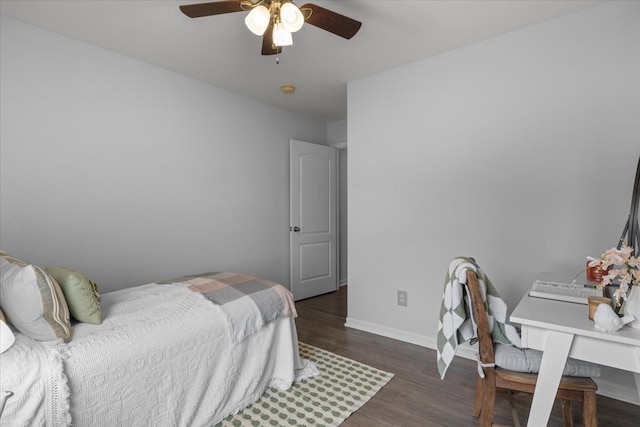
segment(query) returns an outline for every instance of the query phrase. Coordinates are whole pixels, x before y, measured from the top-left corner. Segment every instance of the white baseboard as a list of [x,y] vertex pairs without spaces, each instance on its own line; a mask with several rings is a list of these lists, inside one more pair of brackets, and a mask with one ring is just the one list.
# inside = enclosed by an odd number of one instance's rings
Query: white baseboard
[[347,285],[347,279],[343,279],[339,280],[339,287],[342,287]]
[[640,406],[640,399],[637,393],[637,390],[627,387],[620,386],[619,384],[604,377],[594,379],[598,386],[597,394]]
[[397,329],[387,327],[372,323],[361,321],[347,317],[345,324],[345,326],[383,336],[418,345],[431,348],[431,344],[435,349],[435,339],[421,335],[413,334]]
[[[433,337],[411,333],[405,331],[347,317],[345,326],[371,333],[402,341],[432,349],[437,349],[437,340]],[[640,399],[635,389],[621,386],[618,383],[608,380],[604,377],[595,379],[598,385],[598,390],[597,394],[611,398],[640,406]],[[466,359],[477,360],[477,346],[471,346],[465,343],[458,347],[456,355]]]

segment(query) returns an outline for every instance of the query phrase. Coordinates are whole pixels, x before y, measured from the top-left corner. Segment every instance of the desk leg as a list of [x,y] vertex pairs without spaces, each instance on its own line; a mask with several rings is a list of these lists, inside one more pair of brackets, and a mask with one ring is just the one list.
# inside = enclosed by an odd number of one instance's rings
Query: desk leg
[[[634,376],[635,380],[636,390],[638,394],[639,399],[640,401],[640,372],[634,372]],[[635,349],[636,361],[636,367],[640,367],[640,347],[636,347]]]
[[548,421],[567,358],[570,350],[574,335],[569,333],[554,331],[547,331],[541,366],[537,381],[527,426],[530,427],[543,427],[547,426]]

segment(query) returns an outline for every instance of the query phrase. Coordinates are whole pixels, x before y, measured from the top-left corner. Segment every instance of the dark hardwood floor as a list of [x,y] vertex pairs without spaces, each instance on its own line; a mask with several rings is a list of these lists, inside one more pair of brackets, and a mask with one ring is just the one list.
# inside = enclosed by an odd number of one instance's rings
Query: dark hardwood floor
[[[296,302],[298,317],[296,321],[299,340],[355,360],[395,374],[394,378],[362,408],[350,416],[341,426],[347,427],[408,426],[422,427],[435,426],[479,426],[479,422],[471,415],[475,393],[476,362],[458,357],[448,370],[444,380],[440,379],[436,364],[436,351],[419,346],[345,327],[347,307],[347,286],[336,292]],[[640,427],[640,407],[602,396],[597,396],[598,423],[599,427]],[[497,396],[494,423],[513,425],[510,406],[506,397]],[[530,396],[519,394],[515,399],[520,421],[525,426],[531,400]],[[563,426],[558,402],[554,407],[549,426]],[[575,426],[583,425],[580,404],[574,402],[573,407]]]

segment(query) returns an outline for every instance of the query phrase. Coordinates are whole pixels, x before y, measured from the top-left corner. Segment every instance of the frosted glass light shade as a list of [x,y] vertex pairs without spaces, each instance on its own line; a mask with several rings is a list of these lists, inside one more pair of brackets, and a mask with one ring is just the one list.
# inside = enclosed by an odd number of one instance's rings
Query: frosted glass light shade
[[7,324],[0,320],[0,353],[2,353],[8,349],[15,341],[15,337],[13,333]]
[[261,5],[252,9],[249,13],[245,18],[245,24],[250,31],[256,35],[262,36],[266,30],[269,24],[270,20],[270,14],[268,9],[265,6]]
[[304,22],[304,17],[302,13],[298,7],[294,3],[288,2],[282,5],[280,9],[280,18],[281,22],[286,30],[292,33],[298,31],[303,26]]
[[273,28],[273,41],[274,45],[280,47],[285,46],[289,46],[293,44],[293,41],[291,32],[287,31],[284,27],[282,23],[276,23]]

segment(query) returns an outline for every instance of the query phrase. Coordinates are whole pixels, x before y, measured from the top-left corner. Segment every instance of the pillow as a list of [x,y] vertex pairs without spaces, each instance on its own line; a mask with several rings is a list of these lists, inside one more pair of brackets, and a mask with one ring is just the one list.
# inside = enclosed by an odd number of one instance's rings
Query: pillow
[[4,314],[0,308],[0,353],[2,353],[12,346],[15,341],[15,337],[11,329],[7,324],[6,318],[5,318]]
[[5,258],[9,261],[13,263],[23,265],[27,265],[26,263],[18,259],[11,256],[5,252],[1,250],[0,251],[0,257]]
[[101,324],[103,319],[101,308],[99,304],[100,300],[97,285],[86,276],[80,272],[65,268],[53,266],[46,266],[45,271],[51,275],[60,286],[65,297],[71,316],[75,319],[80,322],[96,324]]
[[[519,372],[538,373],[540,368],[542,356],[542,352],[534,349],[524,349],[504,344],[496,344],[494,347],[495,365],[504,369]],[[595,364],[575,359],[568,358],[564,368],[563,375],[577,377],[600,377],[600,366]]]
[[0,253],[0,307],[4,312],[7,319],[17,330],[33,339],[43,341],[58,339],[68,342],[71,336],[71,328],[69,316],[69,310],[60,287],[52,277],[37,265],[29,265],[4,253]]

